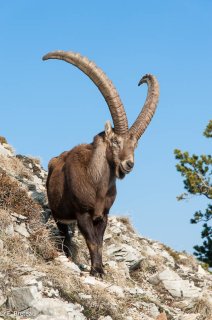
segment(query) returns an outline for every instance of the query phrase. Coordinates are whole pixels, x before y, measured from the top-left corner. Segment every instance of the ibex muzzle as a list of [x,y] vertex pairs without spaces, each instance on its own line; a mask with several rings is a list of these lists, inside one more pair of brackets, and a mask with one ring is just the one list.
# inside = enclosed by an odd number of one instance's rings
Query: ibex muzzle
[[134,124],[128,130],[128,123],[124,107],[116,90],[112,83],[107,77],[103,71],[85,57],[75,53],[60,51],[55,51],[44,56],[42,60],[53,59],[58,59],[63,60],[77,67],[91,79],[101,92],[109,108],[113,121],[114,127],[113,129],[109,121],[105,123],[105,131],[96,135],[91,144],[83,144],[75,147],[69,151],[63,153],[49,162],[49,170],[47,182],[47,191],[49,203],[53,216],[64,239],[64,250],[67,256],[71,256],[70,245],[70,236],[68,230],[68,225],[72,219],[77,220],[78,226],[84,237],[88,246],[91,258],[91,274],[103,275],[102,254],[103,237],[106,228],[109,211],[116,197],[116,178],[124,179],[125,175],[131,172],[134,166],[134,151],[137,145],[139,139],[144,132],[152,118],[156,109],[159,95],[159,88],[157,80],[153,75],[147,74],[140,80],[139,85],[146,82],[148,86],[148,94],[144,105]]

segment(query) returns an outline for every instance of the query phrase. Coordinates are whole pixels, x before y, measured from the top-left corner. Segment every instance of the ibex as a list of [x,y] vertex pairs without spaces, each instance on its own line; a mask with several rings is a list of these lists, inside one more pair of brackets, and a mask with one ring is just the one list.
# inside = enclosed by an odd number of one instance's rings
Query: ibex
[[47,182],[47,191],[50,209],[59,229],[61,234],[64,238],[64,251],[67,256],[71,256],[70,245],[70,238],[68,226],[72,220],[77,220],[78,226],[86,241],[90,253],[91,261],[91,275],[103,275],[102,253],[103,237],[106,228],[109,211],[116,197],[116,178],[123,179],[126,175],[132,171],[134,164],[134,151],[137,145],[139,139],[147,127],[156,109],[159,95],[159,86],[155,77],[149,73],[143,76],[138,85],[145,83],[148,85],[148,94],[144,105],[134,124],[128,130],[128,123],[126,114],[123,105],[116,89],[103,71],[85,57],[75,53],[60,51],[55,51],[44,56],[42,60],[55,59],[63,60],[75,66],[85,73],[94,83],[98,88],[102,94],[109,108],[113,120],[114,128],[113,129],[109,121],[105,123],[105,131],[100,133],[95,136],[92,143],[79,145],[70,150],[50,160]]

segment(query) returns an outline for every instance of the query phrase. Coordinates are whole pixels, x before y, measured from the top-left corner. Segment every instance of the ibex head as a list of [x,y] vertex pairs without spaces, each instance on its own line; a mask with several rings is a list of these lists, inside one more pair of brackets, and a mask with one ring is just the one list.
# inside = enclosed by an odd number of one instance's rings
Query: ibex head
[[137,139],[131,134],[129,134],[119,135],[115,133],[109,121],[105,123],[105,140],[107,144],[108,150],[109,150],[111,159],[115,168],[115,173],[117,178],[123,179],[124,178],[126,174],[130,173],[133,168],[134,164],[134,151],[137,145]]
[[159,96],[159,86],[156,78],[150,74],[145,75],[139,82],[138,86],[145,82],[148,86],[148,94],[144,105],[134,124],[128,130],[128,122],[124,107],[116,89],[105,73],[92,62],[78,54],[72,52],[56,51],[43,56],[43,60],[52,59],[58,59],[63,60],[77,67],[87,75],[96,85],[102,94],[109,108],[113,121],[114,129],[109,122],[106,122],[105,129],[105,139],[107,146],[111,153],[111,159],[115,167],[115,173],[117,178],[124,178],[125,174],[129,173],[132,169],[134,165],[134,151],[137,145],[138,140],[144,132],[152,118],[156,109]]

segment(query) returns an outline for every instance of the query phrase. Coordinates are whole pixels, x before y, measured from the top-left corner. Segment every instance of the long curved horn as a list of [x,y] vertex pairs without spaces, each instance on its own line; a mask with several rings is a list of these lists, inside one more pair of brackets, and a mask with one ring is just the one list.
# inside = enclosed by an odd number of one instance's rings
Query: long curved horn
[[137,141],[139,139],[146,129],[152,118],[155,112],[157,105],[159,97],[159,85],[157,80],[156,77],[150,74],[146,74],[146,75],[142,77],[138,84],[139,86],[144,83],[147,83],[148,87],[148,92],[146,100],[144,105],[139,115],[134,123],[129,130],[129,133],[136,137]]
[[47,54],[43,57],[43,60],[54,59],[58,59],[63,60],[77,67],[87,75],[95,84],[98,88],[102,94],[108,106],[113,120],[115,133],[120,135],[125,134],[128,130],[128,123],[126,114],[122,103],[118,93],[114,86],[103,71],[95,65],[95,63],[91,61],[77,53],[61,51],[54,51],[56,52],[51,52]]

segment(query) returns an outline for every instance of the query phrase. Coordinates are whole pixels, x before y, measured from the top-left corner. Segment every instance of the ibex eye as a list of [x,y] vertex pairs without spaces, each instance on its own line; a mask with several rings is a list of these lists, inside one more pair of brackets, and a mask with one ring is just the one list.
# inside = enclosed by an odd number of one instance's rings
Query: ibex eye
[[115,146],[119,146],[119,141],[115,139],[113,141],[113,145]]

